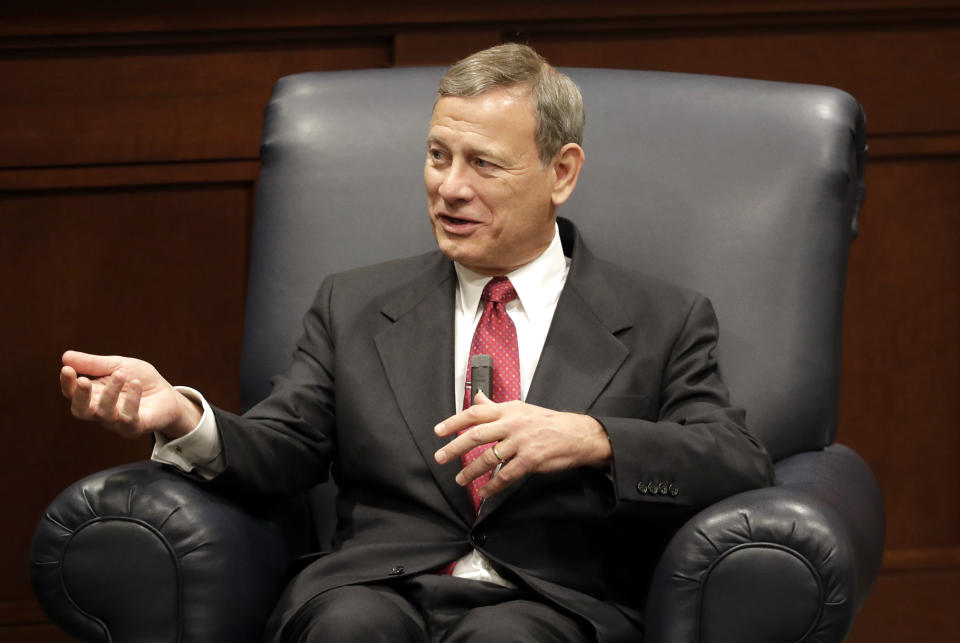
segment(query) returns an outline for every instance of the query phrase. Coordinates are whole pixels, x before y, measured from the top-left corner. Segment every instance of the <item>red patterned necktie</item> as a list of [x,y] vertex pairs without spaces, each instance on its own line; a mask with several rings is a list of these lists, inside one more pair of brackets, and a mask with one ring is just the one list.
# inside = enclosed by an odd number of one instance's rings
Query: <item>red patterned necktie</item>
[[[521,399],[521,391],[517,337],[515,325],[506,312],[506,304],[518,296],[514,288],[507,277],[496,277],[486,284],[481,296],[484,308],[471,343],[466,378],[468,385],[470,381],[470,361],[474,355],[487,354],[493,358],[491,389],[491,398],[495,403]],[[491,478],[488,472],[469,483],[468,489],[475,511],[479,510],[481,499],[477,491]],[[476,446],[460,458],[464,468],[494,443]],[[465,391],[464,409],[470,408],[471,396],[469,385]]]

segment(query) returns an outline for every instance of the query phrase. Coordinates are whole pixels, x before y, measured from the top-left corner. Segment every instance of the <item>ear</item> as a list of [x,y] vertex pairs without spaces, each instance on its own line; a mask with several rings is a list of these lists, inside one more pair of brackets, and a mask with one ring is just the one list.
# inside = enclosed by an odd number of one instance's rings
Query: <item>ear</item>
[[574,190],[581,170],[585,161],[585,155],[583,150],[577,143],[568,143],[561,148],[551,165],[555,176],[555,181],[552,191],[552,204],[556,207],[564,204]]

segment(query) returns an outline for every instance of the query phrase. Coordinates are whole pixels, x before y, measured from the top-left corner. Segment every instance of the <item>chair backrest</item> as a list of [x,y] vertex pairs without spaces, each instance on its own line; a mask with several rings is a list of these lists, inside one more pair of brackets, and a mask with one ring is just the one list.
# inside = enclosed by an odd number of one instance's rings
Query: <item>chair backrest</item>
[[[684,74],[590,69],[567,69],[583,91],[587,114],[584,146],[588,160],[576,192],[560,213],[575,221],[595,254],[703,292],[713,300],[721,325],[720,360],[735,402],[747,408],[749,424],[776,458],[832,443],[836,425],[843,297],[847,256],[863,194],[864,122],[859,104],[845,92],[825,87]],[[242,372],[242,394],[248,406],[267,394],[271,375],[285,370],[305,312],[322,277],[332,272],[435,248],[428,224],[422,174],[427,128],[441,68],[407,68],[299,74],[280,79],[267,109],[253,238]]]

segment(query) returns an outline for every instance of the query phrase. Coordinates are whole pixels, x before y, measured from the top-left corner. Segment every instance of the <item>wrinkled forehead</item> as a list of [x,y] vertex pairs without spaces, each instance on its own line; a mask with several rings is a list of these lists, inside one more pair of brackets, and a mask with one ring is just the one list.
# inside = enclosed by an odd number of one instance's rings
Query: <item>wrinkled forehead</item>
[[428,139],[449,146],[456,144],[467,144],[484,148],[502,148],[503,153],[524,154],[535,145],[536,118],[527,94],[521,91],[503,89],[490,91],[471,97],[444,96],[438,100],[431,119]]

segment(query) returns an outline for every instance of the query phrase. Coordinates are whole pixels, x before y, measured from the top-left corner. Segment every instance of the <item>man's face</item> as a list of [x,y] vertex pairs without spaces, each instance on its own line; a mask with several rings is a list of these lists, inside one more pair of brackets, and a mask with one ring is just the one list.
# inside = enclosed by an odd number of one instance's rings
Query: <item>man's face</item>
[[536,117],[527,87],[496,88],[472,98],[444,97],[437,101],[430,124],[424,174],[431,224],[440,249],[446,256],[481,274],[503,275],[531,261],[541,254],[553,239],[556,207],[553,202],[553,188],[556,175],[552,163],[542,168],[535,140]]

